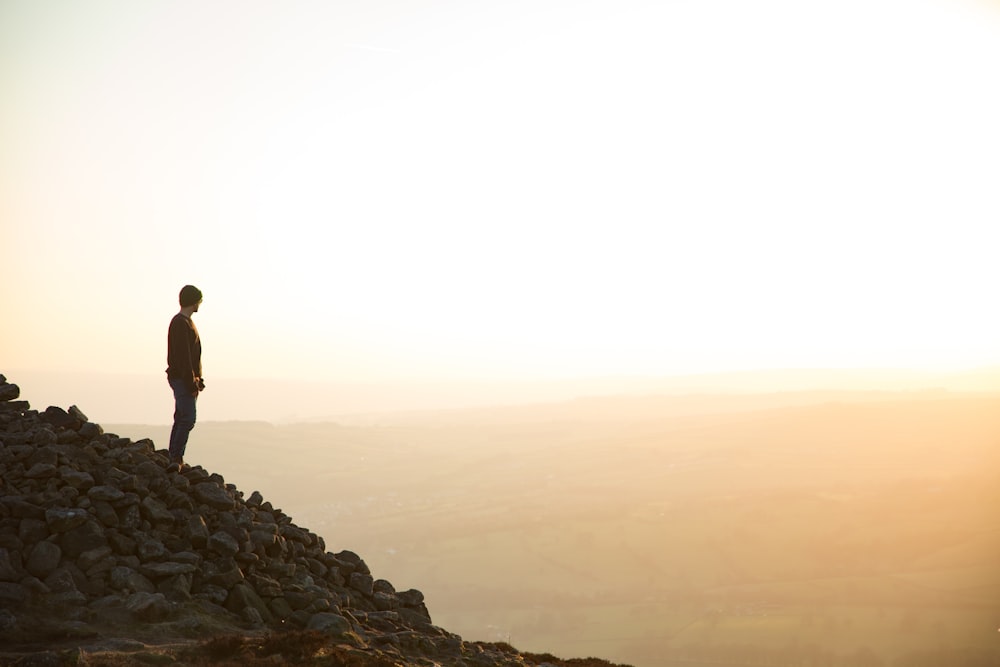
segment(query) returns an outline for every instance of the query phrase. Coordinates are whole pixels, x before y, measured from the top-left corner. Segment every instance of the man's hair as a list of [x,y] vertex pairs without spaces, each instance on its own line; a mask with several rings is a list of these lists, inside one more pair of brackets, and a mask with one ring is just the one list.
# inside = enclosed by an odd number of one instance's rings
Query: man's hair
[[194,305],[200,302],[203,298],[202,293],[198,288],[192,285],[186,285],[180,290],[179,297],[180,306],[185,307]]

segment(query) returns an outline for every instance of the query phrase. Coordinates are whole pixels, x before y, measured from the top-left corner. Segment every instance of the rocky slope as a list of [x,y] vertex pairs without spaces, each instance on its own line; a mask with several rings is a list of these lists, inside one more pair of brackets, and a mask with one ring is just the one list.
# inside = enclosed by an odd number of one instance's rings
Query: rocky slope
[[[434,625],[420,590],[397,591],[389,581],[375,578],[361,557],[351,551],[327,552],[323,539],[299,525],[255,491],[247,497],[221,476],[196,466],[169,473],[167,454],[148,439],[135,442],[104,431],[75,406],[37,411],[19,397],[19,389],[0,374],[0,664],[97,664],[95,656],[105,656],[108,665],[150,661],[149,654],[175,664],[200,664],[231,658],[246,666],[259,656],[268,656],[267,665],[299,661],[335,665],[506,665],[561,664],[555,657],[520,653],[506,645],[471,642]],[[285,648],[267,653],[266,645]]]

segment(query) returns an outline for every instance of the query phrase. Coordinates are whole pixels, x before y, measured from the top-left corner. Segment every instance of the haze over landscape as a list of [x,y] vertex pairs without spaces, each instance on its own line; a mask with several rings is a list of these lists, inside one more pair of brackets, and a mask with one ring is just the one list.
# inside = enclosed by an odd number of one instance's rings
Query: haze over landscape
[[182,284],[196,284],[206,296],[195,320],[203,338],[206,382],[187,456],[247,490],[260,489],[337,548],[357,550],[379,575],[424,590],[436,623],[472,638],[509,640],[520,648],[605,657],[647,667],[762,658],[781,664],[997,664],[1000,452],[1000,311],[996,304],[1000,163],[1000,6],[984,0],[613,2],[289,2],[60,3],[7,0],[0,4],[0,368],[36,407],[77,404],[106,429],[166,446],[173,404],[165,379],[166,333]]

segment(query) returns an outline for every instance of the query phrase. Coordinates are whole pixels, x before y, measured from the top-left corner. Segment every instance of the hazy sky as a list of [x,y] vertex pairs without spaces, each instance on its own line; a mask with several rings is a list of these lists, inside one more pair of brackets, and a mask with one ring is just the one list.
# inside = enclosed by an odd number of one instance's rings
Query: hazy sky
[[205,376],[335,379],[541,377],[680,373],[757,368],[871,366],[957,368],[1000,364],[1000,268],[996,245],[1000,223],[1000,5],[969,0],[724,1],[714,0],[472,1],[172,2],[1,0],[0,10],[0,296],[0,373],[7,367],[159,374],[165,366],[166,329],[182,284],[198,284],[206,298],[196,319],[205,341]]

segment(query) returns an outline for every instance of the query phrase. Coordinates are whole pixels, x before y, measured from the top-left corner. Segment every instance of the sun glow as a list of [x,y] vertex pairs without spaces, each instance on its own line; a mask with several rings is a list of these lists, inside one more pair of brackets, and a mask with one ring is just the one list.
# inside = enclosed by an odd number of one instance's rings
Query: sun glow
[[[570,376],[815,366],[972,366],[996,363],[1000,316],[985,306],[1000,276],[988,242],[997,218],[1000,93],[991,83],[1000,54],[997,17],[969,4],[883,1],[828,4],[718,2],[613,4],[517,3],[496,7],[434,3],[382,12],[369,4],[268,6],[182,3],[154,9],[109,1],[52,15],[30,3],[5,4],[3,158],[4,259],[27,288],[3,288],[22,328],[2,334],[27,364],[56,368],[92,365],[129,371],[160,362],[162,329],[179,285],[195,282],[207,294],[201,319],[214,372],[231,375],[286,374],[299,377]],[[85,361],[59,341],[68,321],[89,353]],[[128,305],[129,318],[87,318],[101,304]]]

